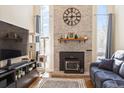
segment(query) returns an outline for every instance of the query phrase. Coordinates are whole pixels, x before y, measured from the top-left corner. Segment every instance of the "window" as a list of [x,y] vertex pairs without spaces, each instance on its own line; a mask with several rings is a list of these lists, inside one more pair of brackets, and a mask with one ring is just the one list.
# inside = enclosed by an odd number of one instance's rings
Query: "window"
[[108,20],[108,16],[107,9],[108,9],[106,5],[98,5],[97,8],[97,12],[96,16],[97,20],[97,26],[96,24],[97,28],[97,58],[105,58],[106,44],[107,32]]
[[49,45],[49,6],[45,5],[43,6],[41,6],[41,29],[42,27],[41,36],[41,54],[46,54],[47,51],[45,51],[49,49],[47,49]]
[[40,41],[41,47],[40,53],[41,55],[45,55],[46,56],[45,69],[48,69],[49,68],[50,60],[50,52],[51,54],[50,45],[51,47],[50,42],[50,38],[49,23],[49,18],[50,20],[49,15],[49,6],[48,5],[44,5],[42,6],[41,7],[41,37]]
[[42,27],[42,37],[49,37],[49,6],[45,5],[47,6],[43,5],[45,6],[42,6],[41,12],[42,18],[41,17]]

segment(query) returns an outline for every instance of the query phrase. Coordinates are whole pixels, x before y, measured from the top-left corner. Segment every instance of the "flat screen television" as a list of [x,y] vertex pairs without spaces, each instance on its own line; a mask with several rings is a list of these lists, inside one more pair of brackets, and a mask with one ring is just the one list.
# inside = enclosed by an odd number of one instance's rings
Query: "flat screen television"
[[27,55],[28,40],[29,32],[28,30],[14,25],[1,21],[0,22],[0,61],[3,60],[5,60],[18,57],[22,56]]

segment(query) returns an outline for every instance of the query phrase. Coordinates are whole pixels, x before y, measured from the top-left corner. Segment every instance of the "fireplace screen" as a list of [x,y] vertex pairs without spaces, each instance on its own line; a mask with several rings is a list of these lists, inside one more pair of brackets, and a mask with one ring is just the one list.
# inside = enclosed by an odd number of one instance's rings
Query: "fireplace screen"
[[64,71],[64,73],[78,73],[76,74],[80,73],[84,73],[84,52],[60,52],[60,71]]
[[65,70],[74,70],[78,71],[80,67],[79,68],[80,64],[79,66],[80,62],[81,61],[66,61],[65,64]]

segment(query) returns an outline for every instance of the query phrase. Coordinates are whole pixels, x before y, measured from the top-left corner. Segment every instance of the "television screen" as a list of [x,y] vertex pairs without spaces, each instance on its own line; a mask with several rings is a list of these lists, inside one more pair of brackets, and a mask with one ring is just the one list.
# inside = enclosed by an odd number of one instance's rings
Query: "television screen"
[[22,56],[27,55],[28,38],[28,30],[14,25],[1,21],[0,22],[0,61],[2,60],[9,59]]

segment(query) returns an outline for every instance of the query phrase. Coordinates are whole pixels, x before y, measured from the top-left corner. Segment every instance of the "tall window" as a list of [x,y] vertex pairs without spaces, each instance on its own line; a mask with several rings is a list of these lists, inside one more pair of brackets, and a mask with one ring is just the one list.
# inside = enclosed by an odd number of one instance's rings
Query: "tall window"
[[97,58],[105,58],[106,45],[107,31],[108,21],[107,6],[105,5],[101,5],[97,6],[97,15],[96,13],[97,20]]
[[41,54],[46,54],[47,53],[47,49],[49,45],[48,42],[49,44],[49,6],[45,5],[43,6],[41,6],[41,29],[42,27],[41,36]]
[[42,19],[41,17],[42,27],[42,37],[49,37],[49,6],[45,5],[43,6],[42,7],[41,11]]
[[50,56],[50,41],[49,34],[50,36],[49,25],[49,6],[47,5],[43,5],[45,6],[41,6],[41,30],[42,28],[41,33],[41,41],[40,39],[41,45],[41,49],[40,54],[44,55],[47,57],[46,64],[46,68],[45,66],[46,69],[49,68]]

